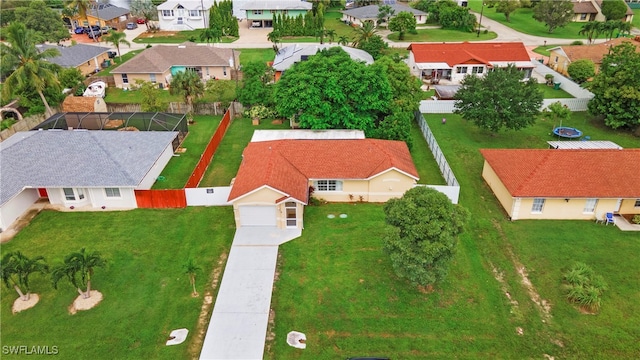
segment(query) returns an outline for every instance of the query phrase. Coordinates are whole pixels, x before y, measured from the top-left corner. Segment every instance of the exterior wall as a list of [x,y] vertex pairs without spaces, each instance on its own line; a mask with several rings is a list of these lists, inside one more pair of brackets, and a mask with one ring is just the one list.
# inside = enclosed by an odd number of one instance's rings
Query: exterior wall
[[[233,69],[229,66],[210,66],[201,68],[203,80],[206,81],[210,79],[231,80],[231,73]],[[116,88],[127,88],[129,89],[135,86],[136,80],[151,81],[151,73],[127,73],[128,80],[128,84],[124,84],[122,80],[122,74],[115,73],[117,74],[113,74]],[[166,80],[171,77],[171,68],[162,73],[155,73],[155,84],[161,84],[162,88],[167,89],[170,83]]]
[[587,22],[592,21],[592,17],[595,21],[596,14],[584,14],[587,16],[583,18],[583,14],[575,13],[571,21],[574,22]]
[[151,188],[160,174],[167,164],[171,159],[173,155],[173,148],[171,143],[167,145],[167,146],[163,152],[148,172],[140,183],[136,188],[136,190],[146,190]]
[[414,18],[415,18],[418,25],[423,24],[425,24],[427,20],[427,16],[425,15],[415,15]]
[[514,219],[513,206],[514,200],[510,193],[498,177],[490,165],[485,161],[484,163],[482,175],[483,178],[491,189],[496,197],[503,207],[510,218],[511,217],[514,221],[517,217],[517,214]]
[[[312,195],[316,198],[323,199],[330,202],[356,202],[360,201],[369,202],[385,202],[392,198],[401,197],[405,192],[413,187],[415,183],[414,179],[407,176],[396,171],[392,170],[376,177],[370,180],[342,180],[342,191],[320,191],[316,190]],[[310,181],[310,187],[314,183]],[[362,195],[362,200],[359,199]]]
[[581,198],[569,198],[569,202],[562,198],[546,198],[543,208],[541,213],[531,213],[531,208],[533,204],[533,198],[522,198],[521,200],[518,219],[548,219],[559,220],[563,219],[580,220],[593,220],[598,216],[602,216],[607,212],[612,212],[616,210],[619,199],[598,199],[596,207],[593,213],[585,213],[583,212],[587,199]]
[[637,199],[623,199],[621,203],[620,208],[617,213],[624,214],[640,214],[640,207],[634,207],[636,200],[640,200],[640,198]]
[[[82,188],[85,195],[85,199],[70,201],[66,200],[63,190],[63,188],[47,188],[47,191],[49,198],[50,203],[54,205],[61,205],[67,207],[71,206],[78,207],[87,206],[91,206],[91,195],[86,188]],[[79,189],[74,187],[74,191],[75,190]]]
[[133,188],[119,188],[120,193],[120,197],[107,197],[104,188],[82,188],[86,198],[82,200],[67,201],[62,188],[47,188],[50,203],[54,205],[60,205],[66,207],[74,206],[80,210],[84,207],[98,209],[105,205],[106,208],[129,209],[137,208],[137,205]]
[[96,72],[96,69],[101,70],[101,65],[104,61],[109,59],[108,55],[105,51],[105,53],[93,58],[85,63],[77,66],[76,68],[81,71],[83,75],[87,76]]
[[562,74],[568,76],[567,68],[571,62],[567,57],[563,55],[560,51],[552,50],[549,57],[549,67]]
[[[268,188],[263,188],[255,192],[233,202],[234,217],[237,228],[242,226],[240,218],[239,206],[244,205],[271,205],[275,206],[276,201],[282,197],[282,194],[274,191]],[[278,205],[279,207],[276,212],[278,216],[277,222],[278,228],[284,228],[284,203]]]
[[[173,16],[163,16],[162,10],[158,10],[158,25],[161,30],[173,31],[176,30],[183,30],[202,29],[206,28],[205,24],[205,20],[208,21],[209,17],[209,9],[204,10],[203,16],[189,16],[189,11],[185,9],[177,9],[177,4],[173,11]],[[182,18],[181,23],[177,18]]]
[[290,17],[296,18],[300,15],[305,16],[307,12],[306,10],[290,10],[286,11],[276,10],[261,10],[262,14],[255,14],[253,10],[246,10],[247,20],[272,20],[274,15],[285,14]]
[[[482,64],[460,64],[453,67],[451,71],[451,81],[459,83],[468,75],[484,76],[488,71],[487,67]],[[482,68],[482,73],[478,74],[472,74],[472,67],[478,67]],[[466,73],[458,73],[458,69],[466,66],[467,70]]]
[[119,18],[107,19],[100,18],[99,20],[96,16],[87,15],[86,19],[80,19],[79,24],[84,27],[84,20],[88,21],[90,25],[98,25],[102,27],[105,26],[110,26],[116,28],[121,21],[126,21],[130,16],[130,14],[127,14]]
[[409,53],[408,67],[409,66],[411,72],[414,76],[421,77],[421,70],[417,68],[415,60],[414,54],[411,50]]
[[31,189],[25,189],[3,205],[0,209],[0,230],[5,230],[34,203],[39,199],[38,189],[29,188]]

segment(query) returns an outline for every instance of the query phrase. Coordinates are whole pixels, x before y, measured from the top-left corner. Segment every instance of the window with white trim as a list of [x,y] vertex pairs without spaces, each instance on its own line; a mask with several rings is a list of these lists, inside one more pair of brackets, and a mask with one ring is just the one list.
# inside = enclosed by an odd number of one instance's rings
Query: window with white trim
[[640,207],[640,199],[636,199],[635,202],[634,207]]
[[65,194],[65,199],[68,201],[75,201],[76,199],[75,194],[72,188],[63,188],[64,196]]
[[256,15],[262,15],[263,11],[261,10],[253,10],[253,14]]
[[531,210],[532,213],[542,213],[543,207],[544,207],[545,199],[543,198],[534,198],[533,203]]
[[173,17],[174,15],[174,14],[173,10],[162,10],[162,16],[165,17]]
[[121,74],[123,84],[127,84],[129,83],[128,76],[127,74]]
[[120,190],[119,188],[105,188],[105,194],[107,198],[117,198],[121,197]]
[[584,13],[580,15],[580,20],[585,20],[587,19],[587,15],[588,14]]
[[475,66],[473,67],[472,68],[472,74],[482,74],[484,71],[484,67],[482,66]]
[[198,10],[189,10],[189,16],[192,17],[199,17],[201,16],[200,12],[202,11]]
[[314,186],[317,192],[318,191],[342,191],[342,181],[336,180],[318,180],[314,182]]
[[457,73],[466,74],[468,69],[468,67],[464,66],[459,66],[461,67],[457,67]]
[[597,199],[592,199],[586,199],[585,208],[584,206],[583,212],[586,213],[594,213],[597,203]]

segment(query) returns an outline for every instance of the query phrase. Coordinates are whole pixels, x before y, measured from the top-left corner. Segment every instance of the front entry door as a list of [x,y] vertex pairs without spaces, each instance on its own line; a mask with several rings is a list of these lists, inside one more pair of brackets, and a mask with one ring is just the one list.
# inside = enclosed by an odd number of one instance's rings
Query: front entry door
[[297,207],[295,202],[287,202],[286,204],[285,202],[286,223],[286,227],[289,228],[296,228],[297,226]]

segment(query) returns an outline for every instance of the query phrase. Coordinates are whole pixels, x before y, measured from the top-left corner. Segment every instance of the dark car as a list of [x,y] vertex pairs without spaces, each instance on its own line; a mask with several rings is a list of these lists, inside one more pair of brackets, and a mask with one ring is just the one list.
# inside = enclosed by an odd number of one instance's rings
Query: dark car
[[126,24],[126,29],[131,30],[136,29],[138,27],[137,24],[133,22],[130,22]]
[[112,59],[116,57],[117,53],[114,51],[108,51],[107,53],[109,58]]
[[100,33],[101,31],[101,30],[100,26],[95,25],[90,27],[88,26],[83,27],[84,32],[85,34],[89,34],[93,31],[94,32]]
[[77,27],[74,29],[74,33],[77,34],[84,34],[84,28],[82,27]]
[[99,31],[93,31],[95,32],[90,32],[87,34],[88,38],[92,39],[96,38],[96,39],[100,37],[101,36],[101,32]]

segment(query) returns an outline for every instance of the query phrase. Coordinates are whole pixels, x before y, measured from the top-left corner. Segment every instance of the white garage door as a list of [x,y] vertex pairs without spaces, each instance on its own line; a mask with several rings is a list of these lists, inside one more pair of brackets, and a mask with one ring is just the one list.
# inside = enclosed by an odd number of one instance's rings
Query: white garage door
[[276,226],[276,206],[239,206],[240,220],[241,226]]

